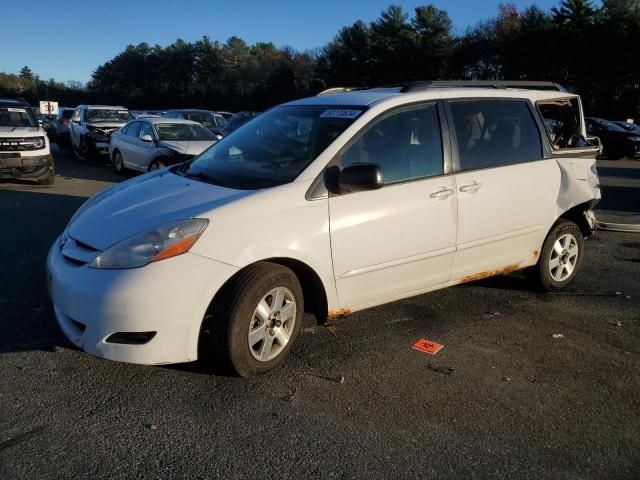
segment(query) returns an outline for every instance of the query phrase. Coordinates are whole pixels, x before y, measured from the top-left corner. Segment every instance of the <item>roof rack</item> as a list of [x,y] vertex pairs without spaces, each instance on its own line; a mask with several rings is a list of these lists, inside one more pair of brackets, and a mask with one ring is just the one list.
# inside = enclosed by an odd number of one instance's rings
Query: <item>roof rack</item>
[[363,89],[360,87],[333,87],[335,88],[330,88],[322,91],[317,94],[317,96],[332,94],[349,92]]
[[403,93],[417,92],[437,88],[492,88],[499,89],[512,88],[538,90],[551,90],[563,92],[567,91],[564,87],[559,84],[554,82],[542,81],[514,80],[451,80],[447,81],[419,81],[410,83],[401,88],[400,92]]

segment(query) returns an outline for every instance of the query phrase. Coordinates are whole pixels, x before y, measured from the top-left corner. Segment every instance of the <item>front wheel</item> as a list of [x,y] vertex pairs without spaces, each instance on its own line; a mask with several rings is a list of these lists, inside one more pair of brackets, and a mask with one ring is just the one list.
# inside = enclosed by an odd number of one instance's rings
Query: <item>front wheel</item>
[[223,295],[220,302],[214,306],[211,345],[218,360],[228,365],[240,376],[248,377],[260,374],[272,369],[283,363],[301,328],[304,309],[302,289],[296,276],[292,271],[282,265],[266,262],[261,262],[246,269]]
[[125,170],[125,168],[122,156],[120,152],[116,150],[113,155],[113,164],[115,171],[119,174],[123,174]]
[[564,220],[558,223],[551,231],[545,240],[540,254],[540,258],[537,265],[526,270],[527,276],[543,289],[547,291],[558,291],[569,285],[575,278],[582,262],[584,250],[584,239],[579,227],[573,222]]

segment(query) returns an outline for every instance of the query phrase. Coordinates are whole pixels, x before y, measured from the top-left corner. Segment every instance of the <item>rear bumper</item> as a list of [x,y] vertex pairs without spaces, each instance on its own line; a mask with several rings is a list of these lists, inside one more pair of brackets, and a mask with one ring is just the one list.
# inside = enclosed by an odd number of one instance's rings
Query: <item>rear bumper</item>
[[0,179],[4,180],[8,179],[31,178],[38,178],[47,173],[48,170],[53,167],[53,157],[50,153],[45,155],[31,156],[27,156],[19,158],[0,158]]

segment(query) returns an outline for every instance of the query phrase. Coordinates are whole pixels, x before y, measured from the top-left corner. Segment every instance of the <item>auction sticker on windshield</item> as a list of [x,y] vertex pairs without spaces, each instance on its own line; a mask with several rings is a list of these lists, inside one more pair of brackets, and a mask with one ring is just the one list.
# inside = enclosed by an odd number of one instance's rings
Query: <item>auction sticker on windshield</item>
[[354,119],[358,117],[362,112],[362,110],[333,109],[328,109],[323,112],[320,116],[320,118],[339,118]]

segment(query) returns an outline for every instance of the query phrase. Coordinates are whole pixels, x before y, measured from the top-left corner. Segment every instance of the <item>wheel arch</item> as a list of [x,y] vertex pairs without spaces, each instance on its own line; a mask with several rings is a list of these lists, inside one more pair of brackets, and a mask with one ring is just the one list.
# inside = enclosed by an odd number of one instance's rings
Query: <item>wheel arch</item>
[[585,238],[590,236],[593,231],[585,214],[588,211],[592,209],[596,202],[593,200],[581,203],[570,208],[561,214],[551,228],[552,230],[558,222],[562,220],[568,220],[577,224]]
[[244,266],[228,279],[216,293],[212,299],[208,310],[214,305],[221,295],[225,295],[230,287],[243,272],[257,264],[267,262],[281,265],[288,268],[293,271],[300,283],[302,288],[305,308],[305,312],[313,314],[320,324],[326,320],[328,311],[328,303],[326,290],[321,278],[314,269],[305,263],[296,259],[285,257],[273,257],[263,259]]
[[205,357],[209,354],[203,348],[207,342],[203,342],[204,333],[210,331],[211,327],[209,321],[212,317],[211,313],[221,301],[224,295],[228,295],[232,286],[245,271],[259,263],[269,262],[287,267],[294,272],[302,287],[305,311],[314,315],[319,324],[324,323],[328,315],[328,300],[325,286],[321,278],[314,269],[307,264],[299,260],[287,257],[271,257],[250,263],[239,270],[226,280],[213,296],[202,317],[197,343],[197,354],[199,358]]

